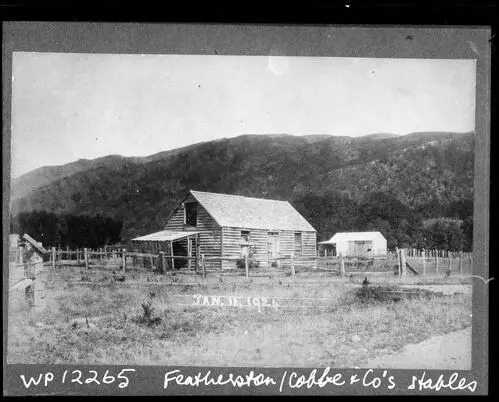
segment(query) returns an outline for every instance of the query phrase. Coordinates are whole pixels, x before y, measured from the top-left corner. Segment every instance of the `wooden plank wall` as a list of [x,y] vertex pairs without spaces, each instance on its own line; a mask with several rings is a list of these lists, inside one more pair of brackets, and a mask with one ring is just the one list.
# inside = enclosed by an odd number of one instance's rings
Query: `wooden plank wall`
[[[175,209],[169,220],[163,230],[188,231],[201,231],[200,235],[200,253],[205,255],[205,257],[221,257],[221,229],[217,223],[198,202],[197,215],[197,227],[188,227],[184,225],[184,210],[181,204]],[[221,262],[207,259],[206,262],[206,269],[221,269]],[[191,195],[184,201],[196,201]]]
[[[268,267],[267,238],[267,230],[247,229],[224,227],[222,230],[223,254],[223,258],[240,258],[241,254],[241,230],[250,230],[250,244],[252,245],[253,257],[259,262],[260,266]],[[236,261],[222,261],[222,269],[229,269],[236,268]]]
[[131,246],[127,250],[131,251],[134,250],[138,250],[138,252],[145,253],[158,254],[161,252],[169,253],[169,247],[167,242],[155,241],[131,241]]
[[312,257],[317,257],[317,253],[316,232],[302,232],[303,256]]
[[[265,268],[269,267],[268,258],[268,230],[258,229],[246,229],[226,227],[222,228],[223,258],[239,258],[241,254],[241,230],[250,230],[250,243],[253,247],[253,256],[259,264],[259,267]],[[279,253],[280,257],[288,257],[294,253],[294,235],[295,231],[279,231],[279,242],[280,246]],[[316,232],[302,232],[302,256],[312,257],[316,257]],[[222,269],[231,269],[236,267],[236,261],[222,261]]]
[[[297,257],[317,257],[316,242],[316,232],[301,232],[302,236],[302,255]],[[284,257],[288,257],[293,254],[295,250],[294,245],[294,237],[295,231],[280,231],[280,256]]]

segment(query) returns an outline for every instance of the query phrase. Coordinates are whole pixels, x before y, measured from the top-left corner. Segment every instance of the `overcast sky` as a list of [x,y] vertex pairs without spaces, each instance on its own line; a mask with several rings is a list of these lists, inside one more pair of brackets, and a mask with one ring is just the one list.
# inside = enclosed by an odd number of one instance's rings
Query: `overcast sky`
[[12,176],[16,177],[40,166],[64,164],[82,158],[94,158],[110,154],[130,156],[143,156],[198,142],[244,134],[281,133],[296,135],[323,134],[356,136],[379,132],[401,134],[417,131],[449,131],[464,132],[474,130],[475,110],[475,62],[470,60],[388,59],[309,57],[143,55],[41,53],[15,52],[13,58],[12,133]]

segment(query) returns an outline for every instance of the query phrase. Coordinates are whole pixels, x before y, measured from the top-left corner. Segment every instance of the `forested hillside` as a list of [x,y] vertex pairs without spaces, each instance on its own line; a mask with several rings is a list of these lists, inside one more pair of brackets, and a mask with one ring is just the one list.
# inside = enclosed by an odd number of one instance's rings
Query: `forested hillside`
[[[11,202],[13,220],[20,212],[41,211],[78,216],[101,216],[122,222],[121,238],[125,239],[162,229],[168,215],[189,189],[288,200],[305,216],[318,231],[318,240],[329,239],[335,232],[349,230],[379,230],[388,238],[390,247],[417,246],[470,249],[471,244],[473,185],[473,133],[416,133],[404,136],[381,134],[355,138],[334,136],[247,135],[197,144],[181,149],[164,152],[144,158],[107,157],[85,163],[85,168],[60,173],[61,167],[43,169],[59,169],[59,175],[47,173],[48,180],[38,187],[35,175],[13,181],[13,194],[17,195]],[[454,224],[436,219],[432,225],[422,225],[427,218],[458,217]],[[32,189],[15,189],[29,181]],[[74,165],[68,164],[68,170],[74,169]]]

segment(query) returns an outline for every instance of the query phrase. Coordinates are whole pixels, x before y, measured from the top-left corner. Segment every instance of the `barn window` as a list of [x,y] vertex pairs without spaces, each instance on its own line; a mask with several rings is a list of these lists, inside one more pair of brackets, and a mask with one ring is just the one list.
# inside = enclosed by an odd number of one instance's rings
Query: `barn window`
[[294,235],[294,254],[297,256],[301,256],[302,254],[302,233],[300,232],[295,232]]
[[185,224],[188,226],[197,226],[197,203],[191,202],[189,203],[185,203],[184,205],[185,215]]
[[250,231],[244,230],[242,230],[241,233],[241,241],[248,242],[250,241]]

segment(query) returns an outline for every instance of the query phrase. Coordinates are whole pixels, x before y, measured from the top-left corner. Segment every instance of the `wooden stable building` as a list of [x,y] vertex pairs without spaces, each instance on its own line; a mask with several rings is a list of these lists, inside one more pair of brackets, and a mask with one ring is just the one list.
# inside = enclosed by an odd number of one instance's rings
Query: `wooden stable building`
[[[316,231],[306,220],[289,202],[223,194],[195,191],[191,190],[170,215],[163,231],[132,239],[132,246],[138,251],[156,253],[163,251],[167,255],[199,256],[203,253],[206,258],[206,267],[214,269],[227,269],[236,267],[237,259],[243,258],[246,254],[261,267],[279,264],[279,258],[292,256],[299,257],[316,257]],[[209,257],[227,258],[233,260],[222,260]]]

